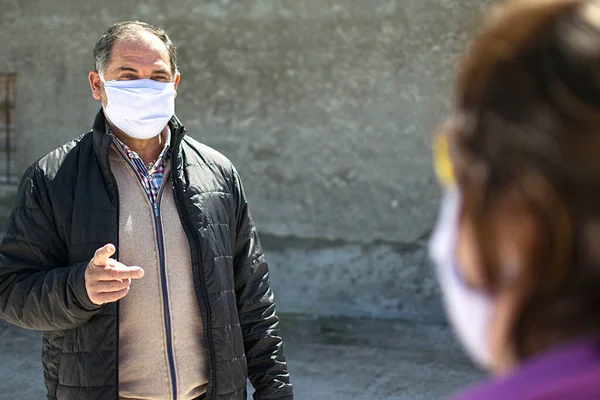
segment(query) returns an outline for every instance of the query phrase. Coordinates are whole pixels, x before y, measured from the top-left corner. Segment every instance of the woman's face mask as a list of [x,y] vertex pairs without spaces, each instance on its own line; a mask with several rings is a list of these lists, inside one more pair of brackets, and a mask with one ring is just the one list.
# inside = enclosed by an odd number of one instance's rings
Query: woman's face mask
[[[469,286],[461,275],[456,254],[461,198],[459,190],[453,185],[448,185],[443,197],[438,220],[430,242],[430,256],[436,267],[436,274],[441,288],[445,309],[450,322],[462,344],[471,358],[480,366],[485,368],[491,366],[491,353],[488,346],[489,328],[491,320],[492,304],[488,295]],[[436,158],[436,169],[440,168],[440,160]],[[447,170],[444,176],[448,179],[450,175]]]
[[165,127],[175,112],[175,88],[173,82],[160,82],[149,79],[144,79],[117,81],[106,81],[101,77],[107,98],[107,103],[104,107],[104,111],[108,119],[120,130],[129,136],[138,139],[149,139],[158,135]]

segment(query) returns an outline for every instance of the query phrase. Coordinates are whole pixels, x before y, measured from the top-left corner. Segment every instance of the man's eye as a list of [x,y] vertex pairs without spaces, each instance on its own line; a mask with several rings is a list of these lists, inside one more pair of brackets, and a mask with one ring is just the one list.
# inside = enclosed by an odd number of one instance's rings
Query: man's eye
[[125,74],[121,76],[121,79],[128,80],[138,79],[137,78],[135,75],[131,74]]
[[165,76],[156,76],[158,77],[154,77],[151,79],[158,81],[169,81],[169,78]]

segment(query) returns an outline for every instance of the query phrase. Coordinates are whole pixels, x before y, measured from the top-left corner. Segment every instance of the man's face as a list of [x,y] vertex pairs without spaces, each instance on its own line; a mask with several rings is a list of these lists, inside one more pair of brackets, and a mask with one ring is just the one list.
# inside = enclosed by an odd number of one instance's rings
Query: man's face
[[[170,58],[166,47],[160,39],[151,33],[141,32],[133,39],[126,39],[116,42],[113,47],[111,57],[103,75],[104,81],[119,80],[151,79],[161,82],[174,82],[176,90],[180,79],[179,73],[174,74],[171,70]],[[100,100],[105,107],[107,100],[103,84],[98,73],[93,71],[88,76],[94,99]]]

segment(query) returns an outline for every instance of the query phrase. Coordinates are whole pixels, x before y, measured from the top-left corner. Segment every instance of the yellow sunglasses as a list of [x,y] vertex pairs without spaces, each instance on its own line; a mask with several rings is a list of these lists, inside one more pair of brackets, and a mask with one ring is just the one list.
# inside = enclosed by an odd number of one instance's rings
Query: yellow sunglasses
[[450,155],[450,147],[447,134],[441,133],[435,135],[433,145],[433,161],[435,173],[438,180],[442,186],[447,188],[455,185],[455,178]]

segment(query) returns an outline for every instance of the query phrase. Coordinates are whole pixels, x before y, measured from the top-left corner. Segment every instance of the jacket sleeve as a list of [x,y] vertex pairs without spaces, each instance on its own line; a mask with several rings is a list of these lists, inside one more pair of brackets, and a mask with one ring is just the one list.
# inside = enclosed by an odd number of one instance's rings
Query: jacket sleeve
[[15,206],[8,220],[4,236],[0,242],[0,318],[12,324],[28,329],[48,331],[69,329],[82,325],[101,308],[90,301],[85,288],[84,274],[87,262],[64,266],[67,250],[63,241],[58,234],[43,173],[35,164],[27,170],[19,186]]
[[235,285],[240,323],[244,340],[245,352],[247,358],[249,378],[255,389],[254,400],[293,400],[292,388],[279,332],[279,320],[275,311],[275,302],[274,295],[270,287],[268,267],[259,240],[258,235],[250,214],[244,192],[238,175],[234,168],[233,173],[234,190],[234,198],[237,203],[237,227],[234,259]]

